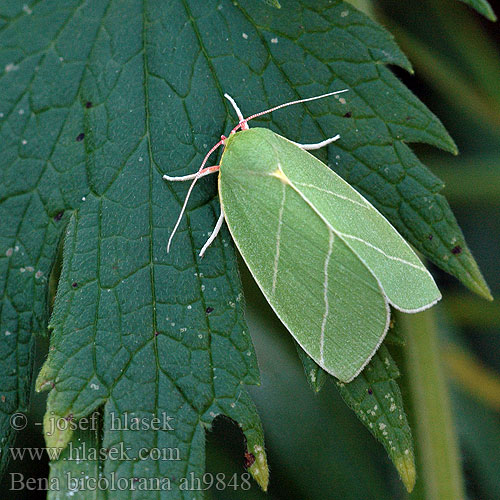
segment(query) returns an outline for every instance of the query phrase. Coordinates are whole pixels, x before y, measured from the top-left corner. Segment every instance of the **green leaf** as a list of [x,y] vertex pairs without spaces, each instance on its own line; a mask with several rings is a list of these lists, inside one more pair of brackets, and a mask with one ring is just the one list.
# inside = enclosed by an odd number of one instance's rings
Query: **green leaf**
[[395,379],[399,377],[399,371],[388,351],[383,344],[360,375],[350,383],[346,384],[336,381],[341,395],[346,403],[356,414],[373,435],[381,442],[396,467],[407,490],[411,492],[415,484],[416,476],[412,434],[404,411],[401,393],[398,385]]
[[[50,356],[39,378],[40,386],[51,387],[48,410],[75,420],[102,406],[104,414],[104,444],[120,439],[137,451],[138,446],[180,446],[182,460],[176,463],[149,461],[136,463],[105,461],[104,474],[180,477],[190,472],[201,474],[204,469],[204,430],[220,412],[242,424],[250,452],[258,457],[251,469],[265,486],[267,469],[262,448],[262,433],[256,412],[242,385],[259,381],[255,358],[244,322],[235,255],[226,231],[214,244],[214,251],[202,261],[196,256],[218,216],[214,180],[203,179],[192,200],[171,254],[167,255],[165,245],[187,187],[167,185],[161,178],[162,173],[185,174],[197,169],[206,150],[228,129],[229,111],[222,92],[230,92],[247,114],[296,97],[306,97],[341,88],[350,88],[344,100],[335,99],[275,112],[270,127],[293,140],[316,142],[339,131],[343,139],[328,149],[328,163],[376,204],[412,243],[443,268],[486,295],[486,288],[446,201],[438,193],[442,186],[413,155],[405,142],[425,142],[450,151],[457,149],[436,117],[385,68],[386,63],[411,68],[387,32],[344,2],[322,0],[311,4],[290,0],[284,9],[264,9],[255,1],[217,1],[52,0],[44,2],[3,2],[0,8],[0,171],[1,361],[2,399],[0,403],[0,428],[4,449],[13,440],[8,415],[26,407],[31,376],[33,332],[44,332],[47,322],[47,281],[64,227],[71,214],[65,243],[64,262],[54,313]],[[146,418],[166,412],[173,418],[174,432],[113,433],[109,431],[112,416],[140,415]],[[451,252],[459,244],[462,253]]]
[[[401,392],[396,380],[399,376],[399,371],[384,343],[404,344],[404,338],[399,328],[392,326],[385,341],[360,375],[351,382],[346,384],[339,381],[335,381],[341,395],[345,402],[354,412],[374,437],[382,443],[395,466],[408,491],[412,491],[416,478],[415,461],[413,447],[413,438],[407,417],[404,410]],[[320,367],[301,349],[299,345],[295,344],[305,372],[306,378],[314,392],[319,392],[327,379],[334,379]]]
[[[49,412],[79,419],[97,406],[105,405],[104,442],[118,438],[116,433],[108,433],[111,416],[141,413],[148,418],[165,413],[172,417],[175,434],[167,435],[151,431],[122,437],[136,452],[139,444],[151,446],[167,441],[180,447],[181,461],[174,463],[139,463],[145,475],[166,474],[178,478],[190,472],[204,473],[204,430],[216,415],[222,412],[238,421],[246,435],[248,451],[256,457],[251,470],[265,489],[267,476],[260,423],[243,385],[259,381],[253,350],[244,326],[234,251],[221,243],[215,257],[198,263],[189,241],[178,245],[174,254],[167,257],[164,239],[179,208],[179,198],[161,179],[158,164],[198,164],[190,119],[198,122],[202,128],[195,141],[212,141],[224,124],[224,114],[219,113],[221,125],[209,126],[203,140],[203,116],[195,117],[196,110],[170,126],[182,133],[180,137],[162,137],[165,121],[163,104],[168,97],[168,82],[152,75],[165,33],[151,28],[147,19],[158,16],[156,8],[144,12],[142,2],[111,2],[79,7],[80,2],[56,2],[34,6],[30,13],[18,9],[1,33],[3,46],[20,46],[6,55],[17,66],[1,79],[8,98],[2,100],[2,210],[12,215],[2,216],[4,264],[12,266],[12,283],[8,274],[2,316],[8,332],[3,359],[13,363],[2,367],[13,383],[3,387],[10,413],[27,405],[21,398],[28,391],[31,332],[46,325],[46,283],[65,221],[59,215],[63,209],[77,209],[69,226],[62,273],[53,320],[55,326],[50,359],[39,378],[41,386],[54,387],[47,406]],[[191,217],[189,235],[199,244],[204,238],[207,218],[213,218],[214,206],[208,205]],[[205,89],[203,76],[192,78],[191,103],[217,89]],[[111,474],[121,463],[106,460],[104,474]],[[187,47],[187,57],[196,54],[196,43]],[[23,326],[22,337],[14,338],[17,324]],[[170,19],[169,6],[163,5],[163,19]],[[36,40],[22,36],[27,30],[38,35]],[[120,46],[119,54],[112,55],[115,42]],[[177,105],[185,99],[175,94]],[[178,149],[186,137],[189,144]],[[171,26],[171,37],[179,26]]]
[[[252,346],[241,322],[242,306],[238,295],[231,304],[223,301],[216,290],[225,288],[229,291],[239,286],[236,275],[211,273],[209,259],[191,268],[189,256],[180,256],[176,264],[188,270],[191,287],[179,285],[172,291],[172,270],[166,265],[155,267],[155,255],[161,256],[165,243],[160,237],[157,248],[149,236],[152,204],[140,202],[149,196],[148,162],[139,160],[141,154],[148,155],[139,147],[132,160],[127,160],[125,168],[140,170],[129,174],[134,179],[143,179],[134,183],[134,202],[132,207],[115,203],[116,197],[127,189],[119,182],[131,183],[129,175],[120,176],[104,197],[90,194],[72,218],[66,234],[63,267],[50,326],[53,330],[49,357],[38,378],[37,388],[53,387],[48,398],[47,416],[78,420],[104,404],[104,446],[108,448],[119,441],[129,450],[135,465],[133,474],[142,477],[166,476],[178,485],[189,473],[202,474],[204,463],[204,431],[216,415],[222,413],[238,421],[247,439],[248,450],[256,459],[250,470],[265,489],[267,478],[262,432],[256,412],[242,384],[256,379]],[[156,418],[171,422],[163,433],[150,430],[116,432],[114,422],[126,415],[129,422],[140,418],[146,422]],[[179,460],[172,463],[150,459],[141,459],[140,450],[178,448]],[[126,477],[131,471],[123,468],[123,460],[107,460],[103,468],[105,477]],[[114,234],[122,216],[137,222],[123,238]],[[72,435],[65,432],[47,439],[48,445],[64,447]],[[219,252],[234,268],[233,255],[225,256],[223,244]],[[136,262],[120,260],[116,256],[135,255]],[[156,271],[153,290],[148,276],[152,270]],[[134,218],[135,209],[143,212]],[[207,315],[207,307],[214,310]]]
[[[56,46],[45,48],[68,18],[67,7],[53,11],[49,3],[38,7],[45,13],[35,17],[22,10],[23,3],[3,2],[0,8],[0,157],[0,378],[2,384],[0,395],[0,474],[5,468],[8,457],[8,449],[13,443],[15,432],[9,421],[11,415],[27,409],[31,387],[35,333],[44,333],[47,322],[47,284],[61,234],[68,218],[63,214],[87,191],[83,147],[73,140],[82,128],[73,98],[78,86],[77,76],[87,55],[84,39],[71,65],[71,71],[76,77],[70,80],[56,55]],[[49,82],[46,77],[52,73],[57,79]],[[90,22],[88,28],[90,36],[95,23]],[[24,36],[29,31],[33,36]]]
[[406,342],[405,336],[404,335],[404,331],[402,330],[400,321],[398,319],[397,315],[394,314],[394,309],[391,309],[391,320],[387,334],[384,340],[384,342],[388,344],[400,346],[404,346]]
[[459,0],[473,8],[488,19],[495,22],[497,18],[491,6],[488,1],[484,0]]

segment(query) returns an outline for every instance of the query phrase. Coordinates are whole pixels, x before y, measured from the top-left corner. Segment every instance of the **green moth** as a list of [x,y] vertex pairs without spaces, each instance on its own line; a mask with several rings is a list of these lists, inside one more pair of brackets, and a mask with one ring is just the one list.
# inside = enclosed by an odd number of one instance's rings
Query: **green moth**
[[[236,245],[249,269],[272,308],[305,352],[325,370],[342,381],[348,382],[358,375],[374,354],[386,335],[390,320],[390,306],[407,313],[415,313],[429,308],[440,299],[441,295],[431,275],[405,240],[377,209],[339,176],[307,151],[324,146],[338,139],[338,135],[317,144],[303,145],[295,143],[267,129],[248,127],[248,120],[285,106],[321,98],[337,93],[333,93],[283,104],[245,119],[233,99],[226,95],[235,109],[240,121],[228,137],[224,137],[210,150],[197,173],[182,177],[163,176],[168,181],[193,180],[177,223],[170,237],[168,249],[186,207],[191,191],[198,178],[219,171],[218,185],[221,213],[214,230],[201,251],[202,256],[215,238],[225,220]],[[224,149],[219,165],[204,168],[209,156],[222,144]]]

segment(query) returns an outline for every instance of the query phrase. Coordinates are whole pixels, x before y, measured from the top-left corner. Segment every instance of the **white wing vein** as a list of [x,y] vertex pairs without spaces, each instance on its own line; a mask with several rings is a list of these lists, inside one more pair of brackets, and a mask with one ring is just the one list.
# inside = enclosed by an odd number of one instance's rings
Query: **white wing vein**
[[326,255],[324,266],[324,272],[323,293],[325,305],[325,309],[323,314],[321,326],[320,345],[320,361],[323,366],[324,364],[324,352],[325,334],[326,324],[329,312],[328,287],[328,268],[333,249],[334,236],[333,232],[329,228],[329,244],[327,256]]
[[286,192],[286,185],[282,183],[282,198],[279,213],[279,218],[277,231],[276,246],[275,256],[274,263],[273,271],[272,292],[274,295],[277,281],[279,261],[280,251],[280,243],[282,223],[285,204]]
[[382,250],[374,245],[358,237],[337,231],[336,232],[341,238],[352,239],[360,242],[382,254],[385,257],[391,260],[397,261],[403,263],[416,269],[422,271],[428,272],[426,268],[412,263],[401,258],[390,255],[386,253]]
[[288,177],[287,179],[289,184],[302,198],[313,210],[321,219],[329,229],[343,239],[352,239],[360,242],[370,247],[379,252],[387,258],[391,260],[395,260],[419,270],[428,274],[428,271],[425,267],[419,266],[410,262],[395,256],[390,255],[386,253],[381,249],[370,243],[358,237],[341,232],[334,228],[330,223],[316,207],[310,201],[295,184]]
[[331,191],[326,189],[321,188],[312,184],[303,183],[299,182],[295,182],[295,184],[305,187],[307,187],[315,189],[321,192],[323,192],[352,203],[367,209],[373,209],[368,204],[362,203],[358,201]]

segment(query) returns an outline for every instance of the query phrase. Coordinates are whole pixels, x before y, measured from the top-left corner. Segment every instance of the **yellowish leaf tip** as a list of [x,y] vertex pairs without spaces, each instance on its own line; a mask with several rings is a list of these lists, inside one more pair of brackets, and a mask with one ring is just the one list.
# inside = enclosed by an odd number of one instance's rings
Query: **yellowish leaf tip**
[[411,493],[415,485],[416,479],[416,470],[413,452],[410,450],[406,450],[404,455],[399,457],[395,458],[394,463],[404,485],[408,492]]
[[248,469],[254,479],[258,484],[265,493],[268,487],[269,479],[269,472],[266,455],[265,451],[261,445],[254,445],[253,448],[253,452],[254,462]]
[[35,391],[40,392],[52,388],[53,386],[52,380],[51,380],[49,364],[46,361],[42,367],[37,378],[35,386]]
[[483,15],[490,21],[495,22],[497,21],[497,17],[491,6],[487,5],[486,11]]
[[[481,273],[477,264],[470,252],[466,257],[468,264],[469,272],[464,276],[457,276],[469,289],[483,298],[489,301],[493,300],[489,287]],[[462,248],[456,247],[452,249],[452,254],[457,254],[456,250],[459,249],[459,253],[461,253]]]
[[476,281],[473,288],[471,285],[471,289],[480,296],[485,299],[489,301],[493,301],[494,299],[486,282],[484,280],[482,281]]

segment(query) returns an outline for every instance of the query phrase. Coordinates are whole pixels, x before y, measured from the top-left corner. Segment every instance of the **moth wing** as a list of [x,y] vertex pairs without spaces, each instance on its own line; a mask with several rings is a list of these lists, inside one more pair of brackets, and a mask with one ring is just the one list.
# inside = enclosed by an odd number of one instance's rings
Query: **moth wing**
[[315,157],[284,138],[271,132],[270,140],[273,144],[284,175],[306,203],[313,207],[331,227],[335,234],[344,241],[375,275],[391,305],[404,312],[416,312],[421,311],[435,304],[442,297],[432,277],[419,258],[400,234],[374,206],[339,176]]
[[[390,312],[386,298],[374,275],[343,240],[335,234],[293,188],[281,178],[271,175],[276,161],[272,149],[260,148],[259,155],[265,155],[259,160],[270,166],[267,172],[254,165],[242,164],[248,144],[241,140],[231,142],[231,149],[227,148],[222,159],[219,180],[219,193],[229,230],[245,262],[271,306],[292,335],[307,353],[326,371],[343,381],[350,381],[357,375],[371,358],[384,338],[388,325]],[[247,134],[258,128],[240,134]]]

